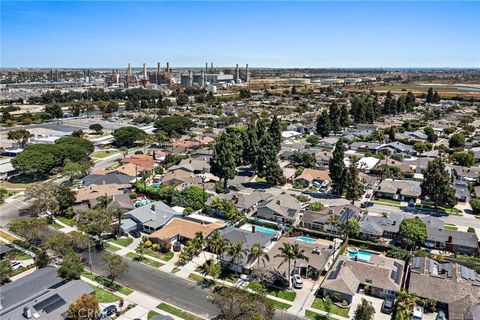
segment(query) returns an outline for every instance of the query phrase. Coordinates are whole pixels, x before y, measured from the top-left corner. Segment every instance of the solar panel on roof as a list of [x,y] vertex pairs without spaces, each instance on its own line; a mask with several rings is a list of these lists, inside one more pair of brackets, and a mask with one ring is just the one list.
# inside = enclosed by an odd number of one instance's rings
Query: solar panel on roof
[[421,257],[414,257],[412,263],[412,268],[415,268],[416,269],[421,267],[423,263],[421,262],[423,262],[423,258]]
[[476,279],[476,275],[475,271],[464,266],[461,266],[461,274],[462,278],[473,281],[477,280]]
[[54,310],[63,305],[67,302],[61,298],[58,294],[55,294],[51,296],[34,305],[33,308],[38,311],[43,310],[47,313],[49,313]]
[[403,274],[402,269],[403,268],[402,265],[396,262],[394,262],[394,266],[396,267],[396,271],[394,272],[392,272],[392,279],[396,284],[400,284],[401,279]]

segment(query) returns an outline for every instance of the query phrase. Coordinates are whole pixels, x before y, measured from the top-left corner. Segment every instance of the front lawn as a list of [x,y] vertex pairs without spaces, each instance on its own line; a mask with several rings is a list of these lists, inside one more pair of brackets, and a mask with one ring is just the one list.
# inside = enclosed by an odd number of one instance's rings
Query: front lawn
[[108,291],[92,285],[91,286],[94,291],[93,294],[97,299],[99,303],[112,303],[117,301],[121,298]]
[[101,159],[114,155],[118,154],[118,151],[114,150],[100,150],[102,151],[97,151],[93,152],[90,156],[93,158]]
[[444,225],[445,229],[450,230],[454,230],[454,231],[458,230],[458,227],[456,225],[448,223],[445,223]]
[[64,226],[59,224],[60,223],[58,223],[54,221],[51,225],[50,223],[50,226],[57,230],[64,228]]
[[308,318],[316,320],[336,320],[336,318],[328,317],[325,315],[319,314],[309,310],[306,310],[305,312],[305,316]]
[[15,259],[13,260],[26,260],[33,259],[33,257],[17,249],[13,248],[12,250],[11,248],[10,254],[15,255]]
[[84,276],[89,279],[96,282],[105,287],[107,287],[115,291],[117,291],[125,295],[129,295],[134,291],[131,289],[114,282],[113,285],[110,280],[104,277],[98,275],[92,274],[86,271],[85,271],[81,273],[83,277]]
[[372,200],[372,202],[377,203],[389,205],[400,206],[400,201],[398,201],[390,199],[378,198],[376,198]]
[[129,237],[122,237],[115,239],[111,239],[110,241],[119,245],[124,246],[122,247],[127,247],[129,245],[133,242],[133,239]]
[[170,251],[165,253],[156,252],[149,248],[146,248],[144,252],[147,255],[166,261],[168,261],[172,259],[174,255],[174,253]]
[[281,302],[273,299],[267,298],[267,300],[271,302],[274,307],[278,309],[287,309],[291,307],[291,305],[286,303]]
[[[331,305],[330,312],[341,316],[344,317],[348,318],[348,316],[349,308],[341,308],[336,305],[332,303]],[[313,308],[325,311],[327,312],[326,308],[325,303],[322,298],[315,298],[315,299],[311,306]]]
[[114,252],[121,250],[121,248],[111,244],[107,242],[108,243],[104,243],[106,244],[104,245],[106,249],[107,249]]
[[154,317],[159,315],[161,314],[155,311],[151,310],[150,310],[147,315],[147,320],[151,320]]
[[164,265],[160,262],[144,257],[140,260],[138,260],[139,256],[136,253],[132,252],[128,252],[126,256],[134,260],[139,261],[140,261],[149,265],[156,268],[163,266]]
[[176,316],[183,319],[190,320],[199,320],[202,319],[198,317],[193,314],[187,312],[173,306],[169,305],[165,303],[162,303],[157,306],[158,310],[159,309]]
[[68,225],[69,226],[74,226],[76,224],[76,220],[75,217],[67,218],[69,217],[61,216],[56,216],[55,218],[64,224]]
[[267,294],[283,299],[290,301],[294,301],[296,297],[296,292],[292,291],[278,289],[269,287],[268,289],[267,287]]

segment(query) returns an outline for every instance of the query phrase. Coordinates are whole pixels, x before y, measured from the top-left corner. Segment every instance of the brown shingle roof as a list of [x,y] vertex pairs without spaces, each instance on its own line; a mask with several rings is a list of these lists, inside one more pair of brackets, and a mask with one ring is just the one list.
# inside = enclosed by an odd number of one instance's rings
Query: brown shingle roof
[[204,237],[208,237],[212,232],[225,226],[225,223],[216,222],[212,223],[202,223],[184,219],[179,218],[173,220],[167,225],[151,234],[149,238],[164,239],[170,239],[178,235],[188,239],[193,239],[197,232],[201,231]]

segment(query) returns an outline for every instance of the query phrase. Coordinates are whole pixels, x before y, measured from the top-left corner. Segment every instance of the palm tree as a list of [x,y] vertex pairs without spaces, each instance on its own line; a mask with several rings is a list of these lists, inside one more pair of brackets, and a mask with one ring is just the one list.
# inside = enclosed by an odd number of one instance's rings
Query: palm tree
[[123,216],[123,212],[120,208],[116,208],[118,209],[115,209],[114,213],[117,219],[118,223],[118,228],[117,233],[118,231],[118,237],[121,237],[122,233],[121,232],[121,223]]
[[291,260],[295,259],[295,258],[292,246],[290,243],[283,243],[281,248],[280,249],[280,253],[274,256],[275,258],[279,257],[284,259],[283,260],[280,264],[279,267],[285,263],[286,261],[288,264],[288,272],[287,276],[288,284],[288,288],[291,289]]
[[212,253],[216,254],[217,257],[217,261],[220,260],[227,248],[229,244],[229,243],[228,239],[225,239],[221,237],[219,232],[217,229],[213,234],[208,240],[208,245]]
[[296,263],[297,259],[304,260],[308,262],[309,260],[309,258],[308,257],[304,255],[305,251],[303,248],[302,250],[296,242],[292,247],[292,250],[294,258],[294,269],[296,269]]
[[229,248],[228,249],[228,253],[231,257],[231,262],[233,263],[237,262],[245,256],[246,251],[243,246],[243,244],[242,242],[238,242],[235,244],[231,244]]
[[260,262],[261,260],[265,268],[266,262],[270,262],[270,258],[267,253],[263,251],[263,249],[260,244],[254,244],[250,250],[249,254],[248,255],[248,262],[251,263],[257,260],[257,268],[259,268]]
[[338,216],[336,214],[332,214],[331,217],[330,215],[327,222],[331,229],[333,230],[333,228],[337,228],[340,224],[339,219],[338,221]]
[[203,265],[199,267],[200,269],[201,274],[205,276],[210,276],[215,279],[220,277],[222,272],[222,268],[220,263],[216,263],[213,259],[208,259]]
[[396,298],[397,302],[396,311],[396,315],[395,319],[398,320],[402,320],[411,319],[412,314],[413,312],[413,308],[417,303],[420,299],[416,296],[407,292],[406,290],[401,290],[398,294]]

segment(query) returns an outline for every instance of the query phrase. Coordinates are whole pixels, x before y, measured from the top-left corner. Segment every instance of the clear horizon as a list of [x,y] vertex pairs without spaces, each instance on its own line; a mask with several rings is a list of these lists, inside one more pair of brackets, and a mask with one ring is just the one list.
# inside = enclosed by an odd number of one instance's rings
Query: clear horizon
[[1,68],[126,68],[128,63],[138,68],[145,62],[149,68],[154,68],[159,61],[163,68],[168,60],[172,67],[200,68],[211,62],[218,66],[233,66],[237,63],[243,68],[247,62],[252,68],[289,68],[332,69],[339,68],[396,69],[434,68],[441,69],[480,68],[480,2],[277,2],[133,2],[125,1],[115,2],[71,1],[65,2],[17,1],[1,1]]

